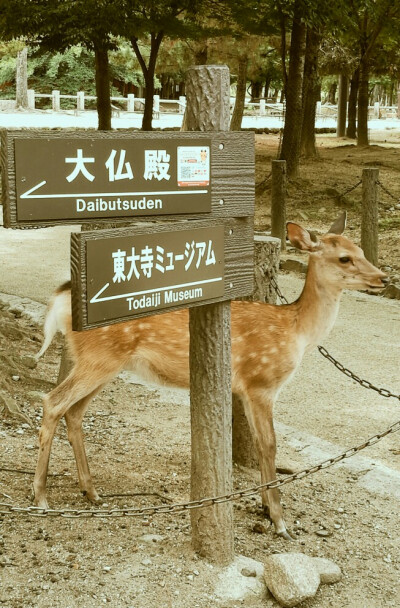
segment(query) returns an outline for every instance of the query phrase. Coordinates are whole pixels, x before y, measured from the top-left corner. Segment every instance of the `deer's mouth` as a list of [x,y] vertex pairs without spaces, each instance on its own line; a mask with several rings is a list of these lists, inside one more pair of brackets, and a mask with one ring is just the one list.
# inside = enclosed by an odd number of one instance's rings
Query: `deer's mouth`
[[378,292],[382,291],[385,287],[386,286],[382,283],[381,285],[376,285],[368,284],[366,289],[369,291]]

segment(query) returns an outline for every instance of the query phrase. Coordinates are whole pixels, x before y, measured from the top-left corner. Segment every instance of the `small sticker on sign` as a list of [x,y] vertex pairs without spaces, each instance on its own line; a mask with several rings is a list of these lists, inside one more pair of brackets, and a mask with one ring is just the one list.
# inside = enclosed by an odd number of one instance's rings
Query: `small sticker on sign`
[[177,157],[177,179],[179,187],[208,186],[210,182],[210,148],[207,146],[179,146]]

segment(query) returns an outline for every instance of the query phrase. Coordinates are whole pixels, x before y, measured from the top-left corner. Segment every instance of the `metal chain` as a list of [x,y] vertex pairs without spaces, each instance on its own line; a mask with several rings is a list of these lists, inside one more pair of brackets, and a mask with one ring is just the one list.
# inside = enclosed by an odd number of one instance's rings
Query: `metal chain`
[[[362,184],[362,180],[360,179],[357,183],[350,187],[346,190],[340,194],[336,197],[340,199],[354,190],[360,185]],[[303,193],[309,195],[309,192],[308,192],[299,185],[296,181],[292,180],[288,180],[291,185],[292,183],[295,187],[297,189]]]
[[317,346],[319,352],[328,360],[333,363],[336,368],[348,377],[352,379],[365,388],[373,390],[379,393],[382,397],[394,398],[400,400],[400,394],[395,394],[387,389],[377,387],[367,380],[361,378],[345,367],[337,360],[322,346]]
[[269,174],[258,183],[255,186],[255,190],[256,194],[261,194],[266,189],[268,182],[270,179],[272,175],[272,172],[269,173]]
[[151,516],[161,514],[174,514],[195,509],[203,508],[241,499],[256,494],[261,491],[279,487],[303,478],[330,467],[339,462],[353,456],[362,450],[375,444],[386,436],[400,430],[400,419],[382,432],[373,436],[358,446],[349,449],[337,456],[331,457],[318,464],[289,475],[280,480],[276,479],[270,482],[242,490],[215,497],[201,499],[187,502],[168,505],[159,505],[139,508],[133,507],[114,507],[110,509],[44,509],[37,507],[19,507],[6,503],[0,502],[0,516],[11,515],[21,515],[37,517],[93,518],[106,517],[132,517]]
[[348,194],[354,190],[360,185],[362,184],[362,180],[360,179],[356,184],[350,187],[341,194],[340,193],[338,198],[342,198],[347,194]]
[[[394,398],[400,400],[400,394],[395,394],[385,388],[378,387],[369,381],[361,378],[353,372],[347,368],[330,354],[323,346],[318,346],[319,353],[329,361],[334,364],[336,368],[348,377],[352,379],[365,388],[367,388],[375,391],[383,397]],[[268,269],[266,273],[272,286],[279,298],[284,304],[288,304],[288,301],[281,291],[275,278]]]
[[384,186],[380,180],[376,180],[378,181],[376,182],[388,196],[398,203],[400,203],[400,197],[397,197],[392,193]]

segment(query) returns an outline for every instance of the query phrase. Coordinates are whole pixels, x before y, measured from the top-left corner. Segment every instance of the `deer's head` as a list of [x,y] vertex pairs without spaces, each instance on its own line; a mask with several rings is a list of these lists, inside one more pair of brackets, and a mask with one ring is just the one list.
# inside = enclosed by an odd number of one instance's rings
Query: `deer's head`
[[346,212],[335,221],[327,233],[319,239],[299,225],[291,222],[287,224],[288,237],[292,245],[299,249],[310,253],[309,267],[316,275],[316,279],[319,285],[338,289],[367,290],[373,292],[379,292],[384,288],[388,281],[387,275],[372,264],[366,259],[362,250],[349,239],[342,235],[346,225]]

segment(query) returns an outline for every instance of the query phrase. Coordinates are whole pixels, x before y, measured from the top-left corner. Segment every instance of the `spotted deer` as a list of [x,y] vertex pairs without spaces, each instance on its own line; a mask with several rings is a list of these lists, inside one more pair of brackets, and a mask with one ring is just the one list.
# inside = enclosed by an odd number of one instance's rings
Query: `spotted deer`
[[[281,389],[297,369],[305,352],[320,343],[330,332],[337,316],[340,298],[344,289],[379,292],[387,281],[387,276],[366,260],[361,249],[342,234],[346,222],[344,214],[331,227],[327,234],[316,240],[302,226],[291,222],[287,224],[288,237],[292,245],[300,250],[309,252],[308,272],[302,293],[294,303],[280,306],[259,302],[235,301],[231,302],[232,390],[243,399],[246,415],[257,448],[262,484],[276,479],[275,459],[276,445],[273,423],[273,406]],[[189,388],[189,344],[188,309],[183,309],[80,332],[72,331],[70,285],[64,285],[56,291],[49,306],[44,327],[45,341],[37,357],[44,353],[58,329],[64,333],[73,364],[70,374],[45,397],[39,441],[39,455],[34,481],[34,504],[47,509],[46,482],[52,440],[59,420],[63,415],[66,420],[69,440],[74,451],[81,491],[92,502],[100,500],[92,480],[86,456],[82,431],[82,420],[90,402],[100,389],[123,369],[133,370],[146,379],[169,385]],[[272,520],[277,534],[289,539],[277,488],[262,492],[262,503],[266,513]]]

